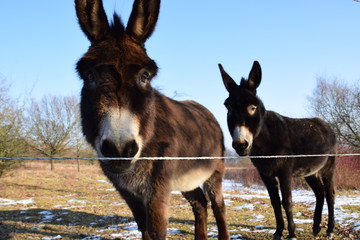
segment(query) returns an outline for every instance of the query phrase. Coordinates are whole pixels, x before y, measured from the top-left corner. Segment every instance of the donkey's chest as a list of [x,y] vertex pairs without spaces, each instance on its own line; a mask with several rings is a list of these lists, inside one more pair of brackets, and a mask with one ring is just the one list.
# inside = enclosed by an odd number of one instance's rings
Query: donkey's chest
[[119,174],[113,175],[113,176],[110,180],[113,182],[114,186],[118,189],[122,189],[132,193],[136,195],[143,195],[147,193],[151,186],[151,182],[149,180],[149,175],[147,174],[130,172],[132,173],[123,174]]
[[277,175],[280,169],[284,166],[284,162],[282,160],[278,159],[271,159],[263,158],[265,159],[259,158],[253,158],[251,160],[253,164],[256,168],[260,174],[271,177]]

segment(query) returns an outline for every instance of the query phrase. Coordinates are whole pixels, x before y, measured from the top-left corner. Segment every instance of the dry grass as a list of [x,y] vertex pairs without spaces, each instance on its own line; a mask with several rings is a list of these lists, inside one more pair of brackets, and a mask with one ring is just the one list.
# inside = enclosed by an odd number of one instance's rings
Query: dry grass
[[335,181],[338,189],[360,189],[360,156],[353,156],[351,157],[346,157],[338,158],[337,161],[337,166],[335,176]]
[[[50,164],[37,161],[26,163],[26,167],[9,173],[2,178],[0,184],[0,198],[16,200],[33,199],[34,203],[11,205],[0,205],[0,239],[55,239],[59,234],[62,239],[82,239],[100,234],[102,239],[116,239],[110,234],[122,232],[126,234],[126,228],[130,226],[133,219],[130,210],[110,185],[97,181],[105,178],[97,165],[82,165],[79,173],[76,164],[56,163],[54,172],[49,170]],[[273,212],[268,198],[256,198],[245,200],[238,196],[239,191],[226,193],[230,195],[226,198],[228,203],[227,214],[229,229],[232,236],[241,235],[241,239],[270,239],[272,234],[266,230],[275,228]],[[168,239],[194,239],[193,218],[190,206],[180,195],[174,194],[171,201],[170,221],[169,228],[175,228],[180,231],[168,233]],[[337,239],[360,239],[360,234],[352,233],[351,226],[345,227],[337,226]],[[311,233],[311,224],[307,223],[297,225],[305,231],[298,231],[298,239],[312,239]],[[296,204],[294,211],[303,213],[298,218],[309,219],[313,213],[304,204]],[[216,227],[214,219],[209,208],[209,230],[215,234],[210,238],[216,238]],[[245,208],[238,210],[234,207],[252,203],[254,209]],[[324,230],[318,239],[325,239]],[[360,211],[360,207],[355,207],[350,211]],[[264,216],[259,221],[255,221],[257,216]],[[126,237],[117,239],[128,239],[132,233]],[[242,190],[241,194],[248,194]]]

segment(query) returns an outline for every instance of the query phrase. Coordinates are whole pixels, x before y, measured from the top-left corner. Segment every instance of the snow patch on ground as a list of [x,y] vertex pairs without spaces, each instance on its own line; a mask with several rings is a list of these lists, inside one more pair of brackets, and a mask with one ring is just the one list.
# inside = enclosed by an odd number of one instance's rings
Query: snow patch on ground
[[22,200],[17,200],[17,201],[15,200],[3,198],[0,198],[0,206],[13,205],[20,205],[18,204],[24,205],[33,204],[35,203],[33,199],[33,198],[26,199]]

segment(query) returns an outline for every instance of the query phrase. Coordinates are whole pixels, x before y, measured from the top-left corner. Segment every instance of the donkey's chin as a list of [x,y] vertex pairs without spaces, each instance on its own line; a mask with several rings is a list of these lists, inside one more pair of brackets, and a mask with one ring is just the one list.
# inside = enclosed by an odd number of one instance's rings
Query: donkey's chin
[[104,168],[108,171],[115,174],[122,174],[127,173],[132,171],[134,167],[138,157],[140,156],[140,150],[137,151],[130,154],[129,153],[125,154],[104,154],[100,151],[98,151],[98,157],[101,158],[110,158],[108,159],[100,159],[101,164],[102,168]]
[[[138,158],[140,154],[136,154],[132,159],[121,160],[122,156],[112,156],[113,160],[111,159],[106,159],[100,160],[101,164],[101,166],[106,168],[106,170],[115,174],[124,174],[133,171],[134,168]],[[105,156],[102,155],[98,156],[100,157],[100,158]],[[116,158],[120,158],[121,159],[116,159]]]
[[248,156],[250,153],[250,149],[235,149],[236,153],[240,156]]
[[108,172],[110,172],[114,174],[123,174],[129,172],[133,169],[133,165],[132,161],[128,160],[100,160],[101,164],[101,167]]

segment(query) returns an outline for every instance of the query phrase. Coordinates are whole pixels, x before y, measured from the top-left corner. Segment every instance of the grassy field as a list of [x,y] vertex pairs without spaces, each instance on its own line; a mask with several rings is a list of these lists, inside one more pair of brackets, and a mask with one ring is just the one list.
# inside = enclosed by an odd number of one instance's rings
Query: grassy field
[[[97,165],[81,165],[81,171],[77,172],[76,165],[64,164],[56,164],[55,171],[50,171],[47,163],[34,162],[26,163],[27,167],[10,172],[0,179],[0,239],[40,239],[44,240],[57,239],[139,239],[139,234],[129,209],[103,175]],[[226,191],[228,226],[232,239],[271,239],[275,226],[272,208],[266,193],[246,198],[252,194],[245,188],[234,189]],[[180,194],[173,194],[170,213],[168,239],[194,239],[193,216],[189,205]],[[308,220],[312,218],[312,211],[306,203],[296,203],[294,209],[295,217],[301,221],[297,225],[298,239],[315,239],[311,234],[311,224]],[[352,219],[349,223],[336,226],[336,239],[360,239],[360,232],[354,232],[353,227],[359,223],[360,219]],[[209,207],[209,238],[216,239],[217,234],[213,216]],[[360,213],[360,206],[344,205],[348,212]],[[340,190],[339,195],[355,194],[360,195],[358,191],[349,193]],[[324,228],[317,239],[326,239]],[[326,222],[327,214],[322,221]]]

